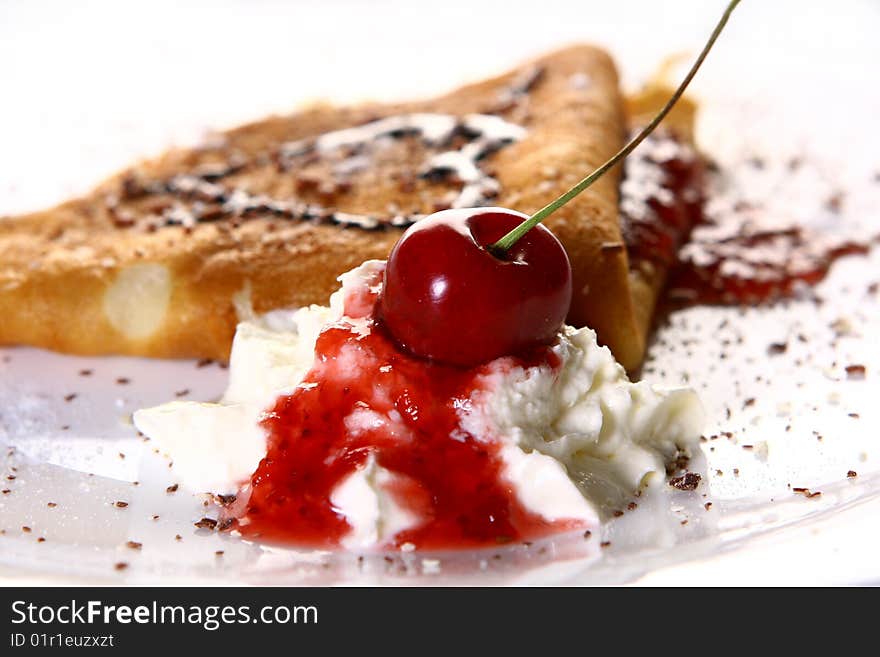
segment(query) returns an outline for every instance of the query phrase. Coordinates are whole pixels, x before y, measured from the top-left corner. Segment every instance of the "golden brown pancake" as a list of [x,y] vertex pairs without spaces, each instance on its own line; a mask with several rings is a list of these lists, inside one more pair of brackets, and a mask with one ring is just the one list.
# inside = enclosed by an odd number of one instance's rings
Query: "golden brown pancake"
[[[531,214],[617,152],[626,136],[626,117],[614,63],[603,50],[578,45],[551,54],[498,77],[425,101],[345,107],[317,105],[288,116],[272,117],[225,132],[200,147],[175,150],[116,175],[90,193],[49,210],[0,219],[0,343],[32,345],[75,354],[121,354],[170,358],[194,357],[226,360],[242,307],[258,312],[327,302],[338,275],[369,258],[384,258],[409,223],[445,207],[477,204],[503,206]],[[649,274],[631,269],[618,212],[619,171],[609,174],[546,221],[567,248],[574,272],[574,295],[569,322],[593,327],[627,369],[637,368],[642,359],[652,310],[666,274],[662,267]]]

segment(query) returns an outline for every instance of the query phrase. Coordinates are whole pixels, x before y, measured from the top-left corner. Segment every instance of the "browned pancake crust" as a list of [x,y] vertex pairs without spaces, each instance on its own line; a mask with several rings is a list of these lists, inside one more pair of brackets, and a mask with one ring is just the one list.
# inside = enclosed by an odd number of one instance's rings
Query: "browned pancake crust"
[[[227,358],[237,317],[235,301],[247,289],[254,311],[326,302],[338,275],[368,258],[384,258],[403,231],[395,226],[370,231],[325,220],[291,220],[257,208],[237,215],[203,201],[200,209],[211,218],[191,226],[168,225],[162,218],[179,204],[191,209],[194,199],[154,191],[155,185],[181,174],[222,170],[213,182],[229,191],[238,189],[280,200],[297,199],[346,212],[386,215],[396,208],[405,213],[427,213],[443,207],[444,199],[461,187],[453,182],[422,180],[416,174],[427,154],[418,140],[400,139],[386,156],[342,185],[333,181],[322,161],[298,160],[293,168],[284,168],[281,145],[399,113],[430,112],[454,114],[493,113],[528,129],[526,138],[487,156],[483,165],[501,184],[495,204],[529,213],[539,209],[613,154],[622,144],[625,120],[614,64],[605,52],[586,45],[558,51],[502,76],[465,87],[430,101],[350,107],[315,106],[289,116],[268,118],[224,133],[216,144],[174,151],[113,177],[90,194],[46,211],[0,220],[0,343],[33,345],[77,354],[126,354],[159,357]],[[634,306],[618,218],[618,173],[612,172],[546,222],[564,243],[573,265],[575,290],[570,322],[593,327],[626,368],[636,368],[643,357],[647,319]]]

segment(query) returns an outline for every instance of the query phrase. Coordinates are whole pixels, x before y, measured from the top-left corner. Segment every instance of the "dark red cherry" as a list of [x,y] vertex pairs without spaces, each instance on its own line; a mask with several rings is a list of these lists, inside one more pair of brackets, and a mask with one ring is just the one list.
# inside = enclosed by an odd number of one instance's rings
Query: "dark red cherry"
[[420,221],[406,231],[389,256],[378,310],[380,320],[400,347],[414,355],[461,367],[471,367],[504,355],[513,355],[535,346],[548,344],[553,341],[568,312],[572,294],[572,274],[567,254],[558,239],[544,226],[539,225],[529,231],[499,258],[486,248],[527,218],[524,214],[501,208],[443,210]]

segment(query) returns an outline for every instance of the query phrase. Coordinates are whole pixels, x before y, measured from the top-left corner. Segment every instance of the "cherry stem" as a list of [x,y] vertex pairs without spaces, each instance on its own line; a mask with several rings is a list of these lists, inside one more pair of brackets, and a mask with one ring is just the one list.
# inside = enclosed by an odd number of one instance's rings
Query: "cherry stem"
[[632,139],[619,151],[606,162],[559,197],[535,213],[489,247],[489,251],[502,255],[515,244],[520,238],[554,212],[563,206],[590,186],[630,153],[659,125],[682,95],[702,64],[740,0],[731,0],[699,56],[678,88],[657,115]]

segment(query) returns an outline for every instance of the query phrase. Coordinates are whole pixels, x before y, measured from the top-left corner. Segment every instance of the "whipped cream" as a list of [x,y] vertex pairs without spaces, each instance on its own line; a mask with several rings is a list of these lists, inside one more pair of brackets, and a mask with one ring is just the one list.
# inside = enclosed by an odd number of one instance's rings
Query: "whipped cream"
[[[539,454],[563,468],[572,484],[584,496],[606,510],[620,508],[620,503],[648,490],[662,489],[666,478],[666,465],[680,453],[688,454],[697,447],[704,422],[704,411],[696,393],[688,388],[661,389],[646,382],[630,382],[623,367],[616,362],[608,348],[597,344],[595,332],[588,328],[575,329],[564,325],[553,348],[562,365],[555,371],[548,365],[510,367],[504,358],[492,362],[483,376],[490,380],[483,391],[477,392],[470,412],[462,416],[462,428],[472,433],[497,435],[527,454]],[[526,478],[512,477],[521,491],[528,490],[535,511],[547,516],[561,498],[562,492],[530,483]]]
[[[550,521],[573,520],[598,529],[602,517],[625,501],[649,491],[664,491],[665,463],[697,447],[704,414],[696,394],[690,389],[661,390],[644,382],[632,383],[606,347],[598,346],[594,331],[565,326],[552,349],[559,363],[526,366],[514,358],[500,358],[480,368],[473,394],[457,410],[461,430],[480,440],[500,442],[501,475],[525,509]],[[369,319],[344,316],[345,301],[358,298],[358,291],[374,283],[385,262],[369,261],[340,277],[342,287],[330,297],[330,306],[312,306],[294,311],[276,311],[240,322],[233,342],[227,391],[218,403],[175,402],[135,412],[134,424],[172,458],[183,485],[194,492],[231,493],[245,484],[267,452],[266,434],[259,423],[276,399],[300,386],[315,362],[315,343],[323,327],[344,321],[355,334],[369,335]],[[393,491],[397,474],[381,467],[372,457],[336,485],[329,501],[352,529],[341,544],[350,550],[387,545],[398,532],[417,526],[423,519],[396,501]],[[365,406],[346,418],[346,431],[353,433],[381,426],[394,435],[401,422],[394,412],[380,413]]]

